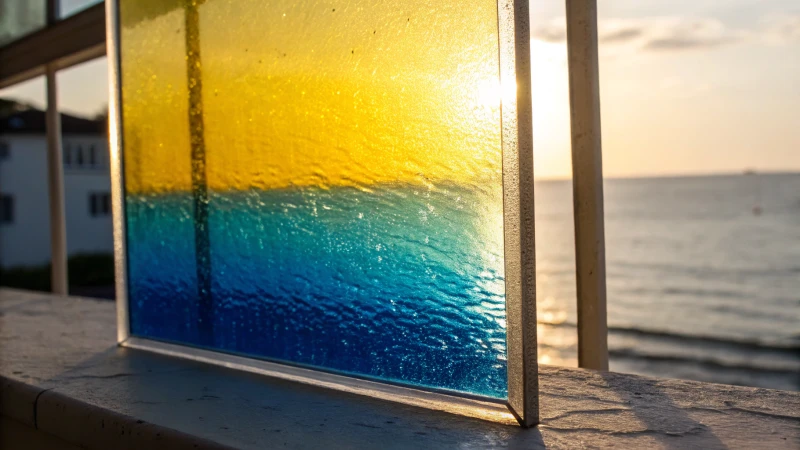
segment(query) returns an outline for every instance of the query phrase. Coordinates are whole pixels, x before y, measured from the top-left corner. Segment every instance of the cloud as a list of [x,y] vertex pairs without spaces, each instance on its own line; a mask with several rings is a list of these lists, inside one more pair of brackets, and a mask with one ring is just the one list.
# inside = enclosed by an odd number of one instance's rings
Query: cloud
[[562,42],[566,40],[566,29],[563,17],[560,21],[552,21],[548,24],[543,25],[535,28],[532,31],[533,38],[543,42],[554,43]]
[[742,32],[727,29],[721,22],[711,19],[670,19],[654,23],[650,25],[651,32],[647,40],[643,43],[642,48],[657,51],[672,50],[676,51],[717,47],[739,41],[744,37]]
[[794,40],[800,40],[800,14],[797,15],[769,16],[762,20],[762,25],[765,31],[765,39],[768,43],[779,44]]
[[[672,52],[714,48],[737,43],[756,41],[775,43],[784,43],[794,39],[800,39],[800,15],[771,17],[761,21],[761,25],[753,29],[730,28],[719,20],[706,18],[670,17],[658,17],[627,19],[601,19],[598,24],[598,39],[603,49],[626,47],[630,50],[660,52],[672,51]],[[560,43],[566,40],[565,20],[562,18],[542,25],[532,31],[534,39],[549,43]]]
[[699,39],[688,37],[669,37],[665,38],[654,39],[648,42],[644,47],[651,50],[685,50],[689,49],[715,47],[731,42],[731,39]]
[[609,30],[603,33],[599,38],[603,43],[625,42],[636,39],[643,35],[643,29],[636,27],[629,27],[625,28],[621,28],[616,30]]

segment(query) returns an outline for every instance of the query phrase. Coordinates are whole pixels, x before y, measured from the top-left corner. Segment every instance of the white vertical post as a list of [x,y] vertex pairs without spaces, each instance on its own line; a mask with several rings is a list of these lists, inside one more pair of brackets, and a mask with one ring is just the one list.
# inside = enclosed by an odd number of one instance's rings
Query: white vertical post
[[608,370],[606,287],[601,130],[597,25],[597,0],[566,0],[567,40],[569,69],[573,179],[578,325],[578,367],[599,370]]
[[54,294],[68,295],[67,255],[66,244],[66,230],[64,196],[64,181],[62,160],[61,129],[60,117],[58,109],[56,71],[51,64],[46,69],[47,101],[46,121],[48,178],[50,221],[51,251],[51,287]]
[[50,221],[51,251],[51,286],[53,293],[64,295],[68,294],[67,267],[66,232],[64,196],[64,181],[62,159],[61,134],[61,126],[57,100],[56,71],[51,64],[46,69],[47,101],[46,121],[48,178]]
[[[46,121],[48,181],[50,219],[51,253],[51,288],[53,293],[64,295],[68,295],[68,286],[64,186],[60,115],[58,109],[56,67],[50,63],[46,68],[46,82],[47,98]],[[59,0],[47,0],[47,22],[50,27],[57,21],[59,10]]]

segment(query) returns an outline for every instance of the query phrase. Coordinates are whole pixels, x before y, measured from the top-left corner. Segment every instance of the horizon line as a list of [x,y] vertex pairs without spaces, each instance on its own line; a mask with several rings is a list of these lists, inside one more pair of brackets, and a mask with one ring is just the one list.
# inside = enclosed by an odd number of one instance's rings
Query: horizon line
[[[606,175],[602,175],[604,180],[630,180],[645,179],[686,178],[717,177],[732,176],[747,176],[770,175],[800,175],[800,168],[798,169],[768,169],[764,170],[744,169],[740,171],[699,172],[668,173],[662,174],[647,173],[643,174]],[[570,181],[574,178],[571,176],[535,176],[533,181],[540,182],[549,182]]]

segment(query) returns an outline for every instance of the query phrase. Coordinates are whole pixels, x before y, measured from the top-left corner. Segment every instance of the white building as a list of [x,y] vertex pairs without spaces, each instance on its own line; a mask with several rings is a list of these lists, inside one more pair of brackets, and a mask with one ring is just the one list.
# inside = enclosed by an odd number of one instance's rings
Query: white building
[[[47,149],[45,129],[45,112],[34,109],[25,109],[0,118],[0,267],[34,266],[48,264],[50,260],[49,201],[47,175]],[[62,114],[62,136],[64,160],[65,206],[67,233],[67,248],[69,255],[84,253],[113,253],[108,146],[105,121],[85,119]]]

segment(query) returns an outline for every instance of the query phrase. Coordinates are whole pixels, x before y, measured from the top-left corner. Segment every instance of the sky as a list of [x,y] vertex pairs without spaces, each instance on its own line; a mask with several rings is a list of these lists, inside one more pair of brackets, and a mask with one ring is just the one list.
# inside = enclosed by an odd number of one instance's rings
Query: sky
[[[604,174],[608,176],[640,176],[740,172],[747,168],[766,171],[800,171],[800,41],[800,1],[786,0],[598,0]],[[570,174],[568,95],[563,1],[532,2],[535,142],[539,177],[561,177]]]
[[[609,177],[627,177],[740,172],[748,168],[763,171],[800,171],[800,60],[800,1],[788,0],[599,0],[600,65],[604,174]],[[538,178],[565,178],[570,176],[570,140],[564,10],[564,0],[532,1],[534,138],[536,173]],[[105,58],[62,71],[59,76],[59,101],[64,111],[94,116],[108,103]],[[44,95],[43,80],[36,80],[0,91],[0,96],[15,96],[42,107]],[[73,0],[73,8],[91,1]]]

